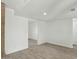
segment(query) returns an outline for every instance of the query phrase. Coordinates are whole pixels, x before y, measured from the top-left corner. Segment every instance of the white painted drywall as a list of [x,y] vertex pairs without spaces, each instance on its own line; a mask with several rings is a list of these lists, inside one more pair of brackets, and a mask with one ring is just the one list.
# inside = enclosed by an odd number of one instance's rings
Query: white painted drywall
[[38,44],[41,44],[46,42],[58,45],[72,48],[73,46],[72,47],[73,43],[73,23],[72,19],[60,19],[62,20],[57,20],[50,22],[43,22],[39,23],[39,27],[38,25],[39,31],[38,29],[39,33],[39,37]]
[[8,54],[18,51],[28,48],[28,19],[18,16],[17,16],[13,14],[13,10],[9,8],[6,7],[5,10],[5,53]]
[[63,19],[61,20],[56,20],[48,24],[49,31],[47,31],[48,36],[47,37],[47,42],[54,44],[60,45],[63,46],[72,48],[73,46],[72,47],[73,43],[73,23],[72,19]]
[[29,21],[28,24],[28,38],[31,39],[38,40],[38,23],[34,21]]
[[45,22],[38,22],[38,44],[42,44],[46,42],[47,36],[47,23]]
[[72,21],[73,19],[73,40],[75,41],[72,43],[77,45],[77,18],[73,18]]

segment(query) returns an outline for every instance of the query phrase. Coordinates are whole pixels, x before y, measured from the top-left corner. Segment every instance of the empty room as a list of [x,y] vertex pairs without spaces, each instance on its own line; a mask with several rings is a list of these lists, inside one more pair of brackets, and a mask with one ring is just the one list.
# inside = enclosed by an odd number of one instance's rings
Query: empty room
[[77,59],[77,1],[75,0],[2,0],[1,3],[1,58],[4,59]]

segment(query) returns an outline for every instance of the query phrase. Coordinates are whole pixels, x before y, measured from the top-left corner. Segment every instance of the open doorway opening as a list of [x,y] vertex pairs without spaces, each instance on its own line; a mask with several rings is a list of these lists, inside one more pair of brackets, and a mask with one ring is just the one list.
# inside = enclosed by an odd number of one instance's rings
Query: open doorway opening
[[37,45],[38,35],[38,26],[36,22],[34,21],[29,21],[28,24],[28,47],[33,47]]

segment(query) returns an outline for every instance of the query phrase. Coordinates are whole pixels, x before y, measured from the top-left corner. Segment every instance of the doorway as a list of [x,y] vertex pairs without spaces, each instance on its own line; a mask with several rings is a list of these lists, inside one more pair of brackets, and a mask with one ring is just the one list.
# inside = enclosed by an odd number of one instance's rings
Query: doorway
[[38,26],[37,22],[33,21],[29,21],[28,24],[28,47],[32,47],[37,46],[38,34]]

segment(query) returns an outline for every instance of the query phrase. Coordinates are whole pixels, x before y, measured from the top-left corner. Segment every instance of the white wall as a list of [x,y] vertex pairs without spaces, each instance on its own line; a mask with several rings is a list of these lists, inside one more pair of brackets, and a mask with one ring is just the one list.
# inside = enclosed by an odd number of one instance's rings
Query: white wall
[[28,37],[29,39],[33,39],[38,40],[38,23],[34,21],[29,21],[28,26]]
[[38,22],[38,44],[41,44],[46,42],[47,36],[47,23],[45,22]]
[[38,44],[41,44],[46,42],[58,45],[72,48],[74,43],[76,43],[76,40],[73,39],[73,20],[70,18],[66,18],[68,19],[61,19],[57,20],[59,19],[49,22],[43,22],[39,21],[37,22],[38,24]]
[[73,23],[72,19],[60,19],[62,20],[57,20],[50,22],[43,22],[39,23],[39,28],[38,26],[39,30],[39,37],[38,44],[41,44],[46,42],[58,45],[72,48],[73,46],[72,47],[73,43]]
[[29,33],[27,34],[29,34],[28,37],[33,39],[34,37],[34,39],[37,38],[38,45],[39,44],[41,44],[46,42],[47,30],[47,22],[43,21],[41,21],[34,19],[29,19],[29,24],[28,22],[29,26],[28,24],[29,28],[28,26],[29,30],[28,28]]
[[12,9],[6,8],[5,11],[6,12],[5,15],[5,53],[8,54],[21,50],[28,48],[28,19],[18,16],[14,16],[13,11]]
[[73,40],[75,41],[72,43],[77,45],[77,19],[75,18],[73,18]]
[[63,19],[61,20],[55,20],[55,21],[48,24],[49,31],[47,32],[48,36],[47,38],[47,42],[54,44],[55,44],[68,47],[74,47],[72,46],[73,44],[73,23],[72,19]]

